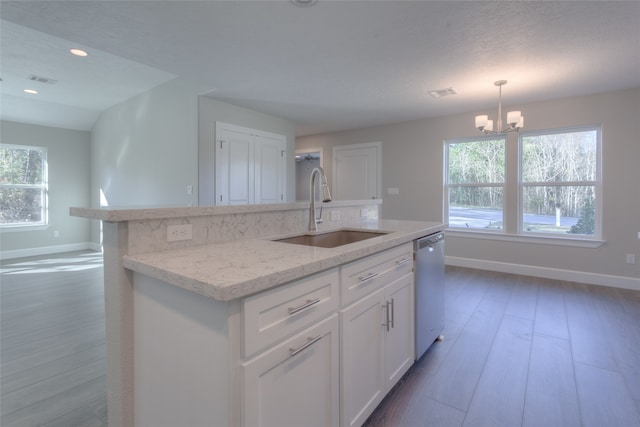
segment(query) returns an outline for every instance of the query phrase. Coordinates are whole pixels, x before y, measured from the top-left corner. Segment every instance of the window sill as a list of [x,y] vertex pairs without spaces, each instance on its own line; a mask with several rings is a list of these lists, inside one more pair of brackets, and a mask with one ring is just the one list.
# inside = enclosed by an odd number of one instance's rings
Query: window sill
[[11,232],[15,232],[36,231],[40,231],[48,229],[50,227],[46,224],[37,224],[32,225],[22,225],[0,226],[0,233]]
[[501,241],[521,243],[526,243],[570,247],[597,248],[605,244],[607,241],[594,239],[578,238],[570,238],[550,236],[540,236],[520,235],[506,234],[497,232],[475,231],[464,231],[453,228],[446,228],[446,237],[454,237],[480,239]]

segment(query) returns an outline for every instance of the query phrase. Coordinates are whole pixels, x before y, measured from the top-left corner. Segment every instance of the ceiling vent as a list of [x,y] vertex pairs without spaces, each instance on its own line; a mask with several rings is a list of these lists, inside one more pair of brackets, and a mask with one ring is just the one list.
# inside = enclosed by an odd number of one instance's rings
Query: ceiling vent
[[56,84],[57,80],[46,77],[34,75],[32,74],[27,76],[27,79],[31,81],[48,84]]
[[449,88],[428,91],[429,95],[430,95],[434,98],[439,98],[451,95],[454,95],[458,93],[451,87]]

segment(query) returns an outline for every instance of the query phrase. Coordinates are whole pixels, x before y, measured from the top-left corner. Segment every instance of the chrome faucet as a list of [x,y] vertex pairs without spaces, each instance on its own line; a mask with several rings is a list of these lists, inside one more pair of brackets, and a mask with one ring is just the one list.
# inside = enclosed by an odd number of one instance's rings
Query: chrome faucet
[[322,222],[322,204],[320,208],[320,215],[316,218],[315,209],[315,186],[316,178],[319,174],[321,180],[322,202],[331,202],[331,196],[324,170],[321,167],[317,167],[312,170],[310,178],[310,196],[309,219],[309,231],[313,232],[317,232],[317,225]]

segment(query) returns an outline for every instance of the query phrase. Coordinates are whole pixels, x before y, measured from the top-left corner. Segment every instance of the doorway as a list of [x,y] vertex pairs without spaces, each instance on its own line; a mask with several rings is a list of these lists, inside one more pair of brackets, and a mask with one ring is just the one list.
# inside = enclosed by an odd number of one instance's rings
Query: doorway
[[316,167],[322,167],[322,149],[311,148],[303,151],[296,151],[295,157],[296,189],[296,201],[309,201],[310,196],[309,189],[309,181],[312,170]]

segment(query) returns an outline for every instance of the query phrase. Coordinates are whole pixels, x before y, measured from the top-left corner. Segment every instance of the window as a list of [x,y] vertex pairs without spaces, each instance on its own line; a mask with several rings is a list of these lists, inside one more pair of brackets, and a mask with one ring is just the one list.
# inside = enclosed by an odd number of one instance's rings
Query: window
[[599,207],[600,158],[600,130],[595,127],[589,127],[521,134],[519,140],[520,166],[520,197],[519,216],[520,232],[568,236],[599,236],[600,213]]
[[564,238],[563,244],[589,245],[601,238],[602,195],[601,190],[601,130],[599,126],[586,126],[506,135],[495,135],[445,141],[445,215],[451,229],[463,231],[492,232],[496,239],[516,239],[547,238]]
[[47,193],[47,153],[46,148],[3,144],[0,147],[0,227],[45,225],[47,221],[46,209]]
[[451,140],[446,142],[445,146],[446,166],[446,186],[448,222],[450,227],[490,230],[503,230],[505,180],[505,147],[506,141],[504,136],[493,136],[480,138]]

